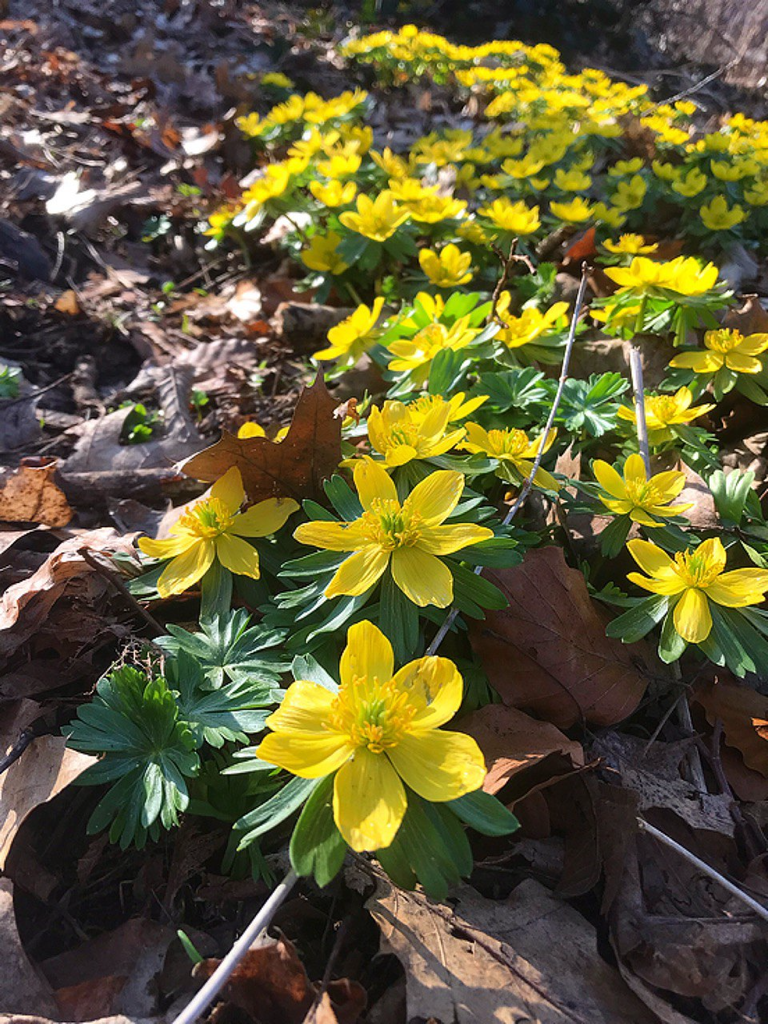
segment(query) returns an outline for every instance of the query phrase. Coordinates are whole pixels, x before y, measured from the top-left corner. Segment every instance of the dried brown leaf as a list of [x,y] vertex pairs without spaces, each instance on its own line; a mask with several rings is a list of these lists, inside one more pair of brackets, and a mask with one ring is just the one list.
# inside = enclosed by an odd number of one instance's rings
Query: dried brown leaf
[[55,480],[57,469],[55,461],[39,466],[23,464],[16,470],[0,476],[0,520],[11,522],[31,522],[53,527],[64,527],[71,521],[73,513],[63,492]]
[[584,721],[604,727],[620,722],[636,709],[652,676],[662,673],[649,647],[643,642],[628,646],[604,636],[608,615],[590,599],[582,573],[567,566],[561,548],[548,547],[529,551],[520,567],[487,571],[487,578],[499,587],[509,600],[509,608],[488,613],[485,621],[472,625],[472,643],[493,685],[507,705],[532,711],[536,716],[564,729]]
[[13,898],[13,885],[9,879],[0,879],[0,960],[3,966],[0,976],[0,1012],[7,1014],[38,1014],[58,1018],[57,1006],[53,994],[44,979],[40,977],[25,953],[17,930]]
[[337,402],[330,396],[320,371],[313,385],[304,389],[298,401],[288,433],[279,444],[262,437],[241,439],[225,431],[220,441],[185,462],[181,468],[186,475],[211,483],[233,466],[237,466],[240,470],[248,502],[252,504],[269,497],[291,497],[298,500],[322,496],[322,483],[336,471],[341,460],[341,421],[333,415]]
[[768,699],[749,687],[727,682],[718,682],[704,685],[696,690],[693,700],[702,706],[710,725],[714,726],[718,719],[722,720],[725,743],[740,752],[747,766],[768,779],[768,737],[764,733],[764,719],[768,718]]

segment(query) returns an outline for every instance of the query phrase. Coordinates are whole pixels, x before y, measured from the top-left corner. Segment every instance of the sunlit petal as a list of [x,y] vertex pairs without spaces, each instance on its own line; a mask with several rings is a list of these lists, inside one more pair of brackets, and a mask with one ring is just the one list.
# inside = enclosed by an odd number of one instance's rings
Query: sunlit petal
[[615,468],[606,462],[598,459],[593,462],[592,469],[596,479],[603,489],[609,494],[618,499],[624,499],[626,496],[626,490],[624,482],[621,476]]
[[240,470],[234,465],[211,487],[211,497],[221,500],[231,515],[238,510],[244,499],[244,490]]
[[396,673],[394,679],[398,689],[409,693],[411,700],[419,709],[410,724],[410,728],[421,730],[436,728],[448,722],[459,709],[463,695],[463,680],[458,670],[451,660],[435,656],[428,656],[408,663]]
[[373,502],[377,500],[398,502],[397,492],[394,482],[382,465],[369,458],[365,458],[357,462],[354,469],[354,482],[361,502],[365,510],[370,510]]
[[264,537],[276,533],[283,526],[290,515],[299,509],[299,505],[295,500],[288,498],[271,498],[258,503],[236,518],[229,532],[239,537]]
[[305,680],[298,680],[290,685],[278,709],[266,719],[266,723],[272,730],[286,732],[291,731],[326,736],[329,731],[324,721],[331,709],[335,696],[331,691],[316,683]]
[[255,750],[256,755],[269,764],[273,764],[302,778],[321,778],[341,767],[353,753],[353,749],[342,735],[328,731],[323,735],[292,732],[288,733],[276,732],[268,734]]
[[182,593],[201,579],[210,567],[215,557],[215,546],[213,540],[199,540],[185,551],[170,561],[160,576],[157,585],[158,592],[163,598]]
[[389,753],[392,763],[405,783],[426,800],[440,802],[455,799],[482,786],[486,772],[484,758],[475,740],[465,734],[439,730],[429,730],[422,733],[415,733],[405,736]]
[[675,628],[681,637],[689,643],[699,643],[707,638],[712,628],[712,620],[707,599],[702,591],[691,588],[686,590],[676,605],[674,611],[674,622]]
[[257,550],[245,540],[225,533],[215,538],[216,555],[223,566],[236,574],[258,579],[260,575],[259,558]]
[[376,679],[383,682],[391,679],[394,671],[394,657],[391,643],[381,630],[371,622],[366,620],[350,626],[347,637],[347,644],[340,658],[340,676],[342,684],[351,682],[356,678],[371,680]]
[[335,551],[355,551],[368,544],[369,540],[365,536],[358,520],[351,523],[342,523],[319,521],[312,521],[298,526],[294,532],[294,538],[301,543],[323,549]]
[[718,604],[730,607],[744,607],[761,602],[763,594],[768,590],[768,571],[755,568],[736,569],[720,575],[706,588],[706,596]]
[[402,547],[395,550],[392,554],[391,568],[393,579],[409,600],[420,607],[434,605],[440,608],[448,607],[453,600],[453,577],[447,566],[434,555],[415,547]]
[[465,479],[463,473],[447,470],[432,473],[416,485],[404,503],[405,512],[417,512],[422,518],[426,526],[432,526],[440,524],[452,513],[459,501],[464,488]]
[[488,528],[472,524],[457,524],[453,525],[441,525],[424,528],[420,531],[418,545],[420,549],[434,555],[447,555],[493,537],[493,531]]
[[390,846],[397,832],[407,809],[407,798],[402,782],[385,754],[373,754],[365,748],[359,748],[349,762],[341,767],[335,776],[333,802],[334,820],[345,841],[355,852],[372,851]]
[[652,576],[671,576],[675,574],[675,564],[668,554],[656,545],[648,541],[637,539],[628,542],[627,547],[633,558],[643,571]]
[[363,594],[375,584],[384,572],[389,561],[390,553],[370,545],[357,551],[343,562],[336,572],[325,591],[327,598],[342,595],[358,596]]

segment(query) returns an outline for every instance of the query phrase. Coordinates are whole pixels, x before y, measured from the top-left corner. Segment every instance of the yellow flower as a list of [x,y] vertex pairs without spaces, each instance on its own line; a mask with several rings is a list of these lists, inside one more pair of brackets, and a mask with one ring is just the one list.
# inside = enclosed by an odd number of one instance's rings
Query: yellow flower
[[[525,432],[516,428],[486,430],[477,424],[471,422],[466,424],[468,439],[459,446],[474,454],[484,454],[513,468],[523,481],[529,476],[533,468],[533,463],[541,447],[542,436],[531,440]],[[557,481],[545,470],[539,467],[532,483],[549,490],[560,490]],[[556,436],[556,429],[551,429],[547,437],[543,452],[550,450]]]
[[551,213],[560,220],[569,223],[581,223],[591,218],[593,214],[593,210],[585,200],[580,196],[576,196],[572,201],[566,203],[560,202],[551,202],[550,207]]
[[709,635],[712,628],[712,619],[709,602],[732,608],[740,608],[761,603],[768,588],[768,572],[756,568],[741,569],[725,572],[726,552],[718,537],[703,541],[697,548],[674,554],[674,559],[655,544],[644,540],[631,540],[627,546],[634,559],[647,576],[634,572],[628,574],[628,579],[646,590],[675,598],[673,621],[677,633],[689,643],[702,643]]
[[402,179],[392,178],[389,183],[390,189],[395,199],[410,210],[416,204],[428,197],[436,195],[437,186],[428,187],[424,185],[420,179],[412,177],[400,178]]
[[535,232],[540,228],[539,207],[530,207],[522,200],[514,202],[504,197],[496,200],[491,204],[478,210],[480,215],[488,218],[497,229],[519,236],[525,236]]
[[341,686],[336,694],[314,682],[299,679],[290,686],[280,707],[266,721],[272,731],[257,748],[257,757],[303,778],[321,778],[334,772],[333,818],[346,843],[358,852],[387,848],[393,842],[407,809],[406,785],[428,802],[446,802],[481,788],[485,775],[484,758],[475,740],[465,734],[441,729],[458,711],[463,695],[463,681],[454,663],[435,655],[414,660],[395,673],[393,650],[388,638],[367,619],[350,627],[340,663]]
[[444,399],[442,395],[423,395],[408,404],[408,408],[413,418],[421,423],[436,407],[443,408],[445,405],[448,409],[448,423],[452,423],[462,419],[469,415],[486,402],[489,396],[485,395],[472,398],[465,400],[465,392],[458,392],[448,400]]
[[359,169],[361,162],[361,157],[357,152],[343,153],[338,152],[331,155],[329,159],[317,161],[317,170],[326,177],[332,179],[336,179],[349,176],[355,174]]
[[359,305],[352,314],[330,329],[327,335],[330,345],[314,354],[314,359],[329,360],[344,358],[350,362],[356,362],[377,340],[380,334],[376,329],[376,324],[380,316],[384,303],[384,297],[377,297],[370,308],[364,304]]
[[261,85],[271,85],[276,87],[289,89],[293,88],[293,82],[285,74],[278,72],[270,72],[263,75],[261,79]]
[[384,190],[373,200],[364,195],[359,195],[356,202],[357,212],[347,211],[341,213],[339,219],[345,227],[377,242],[383,242],[390,238],[409,217],[409,211],[397,205],[390,190]]
[[355,183],[350,181],[343,184],[339,181],[332,181],[325,183],[316,180],[309,183],[309,188],[313,196],[326,207],[333,208],[351,203],[354,198],[357,190]]
[[423,416],[419,411],[398,401],[385,401],[382,409],[372,408],[367,421],[369,440],[374,450],[383,455],[387,466],[394,467],[403,465],[415,459],[424,459],[448,453],[467,433],[462,426],[447,433],[451,412],[450,404],[442,400],[439,404],[435,403]]
[[600,495],[600,501],[615,515],[629,515],[631,520],[647,527],[660,527],[665,525],[657,519],[681,514],[692,507],[691,503],[675,506],[670,504],[683,490],[686,480],[685,472],[669,471],[655,474],[648,479],[643,458],[636,453],[628,457],[625,463],[622,477],[614,467],[602,460],[595,460],[592,467],[595,476],[607,496]]
[[447,245],[438,253],[429,249],[422,249],[419,253],[419,262],[422,269],[431,282],[439,287],[450,288],[461,286],[469,282],[472,278],[471,264],[472,260],[471,253],[462,253],[456,245],[451,243]]
[[718,279],[718,268],[712,263],[702,264],[694,257],[685,257],[681,256],[661,265],[664,269],[664,287],[668,289],[690,297],[702,295],[715,287]]
[[420,201],[412,203],[409,207],[412,219],[421,223],[438,223],[444,220],[462,217],[466,209],[468,203],[450,196],[430,195],[423,197]]
[[[673,428],[678,425],[689,423],[716,407],[712,404],[692,406],[693,397],[690,388],[683,386],[673,395],[646,395],[645,400],[645,409],[649,443],[654,446],[672,440],[676,435]],[[636,423],[636,414],[634,407],[620,406],[618,413],[619,418]]]
[[759,170],[759,166],[757,162],[753,160],[741,160],[731,163],[727,161],[721,161],[711,160],[710,165],[713,175],[720,180],[728,182],[734,182],[753,175]]
[[607,240],[602,244],[606,250],[615,254],[640,255],[654,253],[658,248],[658,244],[652,244],[646,243],[645,238],[641,235],[629,233],[620,236],[617,242]]
[[635,174],[639,171],[643,169],[644,163],[642,157],[637,157],[629,160],[621,160],[608,169],[608,175],[614,177],[630,176]]
[[756,206],[763,206],[768,205],[768,179],[763,179],[755,182],[751,189],[745,189],[743,195],[744,200],[751,205]]
[[293,535],[299,542],[323,549],[353,553],[343,561],[325,591],[325,596],[362,595],[373,587],[389,567],[395,583],[410,601],[419,606],[447,607],[453,601],[453,576],[438,556],[451,554],[492,537],[491,529],[471,524],[443,525],[458,503],[464,488],[464,474],[451,471],[436,471],[417,484],[401,505],[395,485],[382,465],[366,457],[354,464],[354,483],[364,510],[358,519],[345,523],[317,521],[300,525]]
[[216,559],[233,573],[258,579],[260,574],[258,551],[243,538],[268,536],[278,531],[290,515],[300,507],[294,499],[274,498],[263,501],[243,512],[239,511],[245,496],[239,469],[233,466],[212,487],[209,496],[197,502],[178,519],[167,539],[141,538],[138,543],[141,551],[150,557],[170,560],[158,579],[157,588],[162,598],[182,593],[201,579]]
[[669,365],[675,368],[686,368],[702,374],[715,373],[723,367],[735,373],[757,374],[762,370],[762,361],[757,357],[768,349],[768,334],[753,334],[745,337],[738,330],[720,329],[707,332],[704,337],[704,345],[708,351],[685,352],[675,357]]
[[386,147],[381,154],[374,150],[370,150],[370,158],[391,178],[405,178],[408,174],[408,164],[400,157],[392,153],[390,148]]
[[672,189],[683,197],[692,198],[699,194],[707,186],[707,176],[695,167],[689,170],[685,177],[680,177],[672,183]]
[[519,317],[502,315],[506,325],[497,336],[507,347],[512,349],[521,347],[534,341],[557,325],[557,321],[566,313],[569,305],[565,302],[557,302],[543,314],[538,308],[531,307],[524,309]]
[[680,177],[682,172],[681,168],[670,163],[654,160],[651,165],[655,175],[662,180],[669,182],[676,182]]
[[623,212],[639,208],[643,203],[647,190],[647,185],[644,179],[639,175],[635,175],[628,180],[619,181],[615,192],[611,198],[614,207]]
[[729,208],[725,195],[717,195],[709,203],[702,206],[699,212],[704,225],[711,231],[728,230],[743,222],[748,217],[743,208],[737,204]]
[[576,169],[571,169],[567,171],[563,169],[559,169],[555,172],[554,181],[555,187],[562,191],[571,192],[578,192],[585,191],[591,187],[592,181],[591,176]]
[[422,384],[428,377],[432,361],[442,349],[460,350],[470,344],[479,333],[479,329],[469,327],[469,317],[461,317],[450,327],[440,323],[427,324],[410,339],[400,339],[390,342],[388,346],[389,351],[396,357],[390,361],[388,368],[397,372],[411,373],[414,384]]
[[518,160],[506,158],[502,163],[502,170],[516,180],[522,180],[536,175],[545,165],[544,159],[537,159],[529,155]]
[[311,239],[309,247],[301,253],[301,260],[308,268],[319,272],[340,275],[350,267],[337,253],[338,247],[342,240],[340,234],[330,230],[325,236],[315,235]]
[[627,217],[625,212],[610,206],[602,202],[596,202],[592,208],[592,218],[597,222],[614,229],[619,229],[626,223]]

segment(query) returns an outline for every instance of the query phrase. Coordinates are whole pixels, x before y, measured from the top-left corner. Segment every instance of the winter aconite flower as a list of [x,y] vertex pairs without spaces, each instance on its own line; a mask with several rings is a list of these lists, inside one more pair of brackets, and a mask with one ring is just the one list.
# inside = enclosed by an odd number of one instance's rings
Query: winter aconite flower
[[321,778],[334,773],[333,814],[336,825],[348,845],[356,851],[373,851],[390,846],[401,824],[408,805],[407,787],[429,802],[446,802],[481,788],[486,773],[483,756],[475,740],[465,734],[440,729],[456,714],[463,696],[463,681],[454,663],[435,655],[414,660],[395,673],[392,645],[383,633],[367,620],[351,626],[340,662],[340,686],[336,694],[314,682],[299,679],[290,686],[279,709],[266,720],[272,731],[257,748],[257,757],[303,778]]
[[593,215],[593,210],[583,197],[579,196],[568,202],[550,202],[550,211],[558,219],[567,223],[582,223],[590,219]]
[[[471,422],[466,424],[468,439],[459,446],[474,454],[482,454],[497,460],[513,470],[522,481],[529,476],[533,468],[533,462],[538,454],[542,438],[531,439],[523,430],[513,428],[486,430],[479,425]],[[557,491],[560,487],[553,476],[539,466],[532,483],[544,488]],[[555,439],[557,430],[551,429],[544,445],[544,452],[548,451]]]
[[733,207],[729,207],[725,196],[717,195],[709,203],[702,206],[699,212],[704,225],[711,231],[729,230],[746,220],[747,215],[742,207],[736,203]]
[[378,339],[380,332],[375,328],[385,302],[383,297],[377,297],[370,308],[362,303],[352,314],[330,329],[327,334],[329,346],[315,353],[313,358],[321,360],[345,359],[351,363],[356,362]]
[[674,358],[670,363],[670,367],[690,369],[699,374],[712,374],[724,368],[735,373],[755,374],[761,372],[763,363],[757,357],[768,350],[768,334],[760,333],[744,336],[737,330],[723,328],[707,332],[704,337],[705,351],[696,351],[684,352]]
[[470,344],[479,333],[479,329],[469,327],[469,317],[461,317],[449,327],[441,323],[432,323],[425,326],[409,339],[398,339],[389,343],[388,348],[395,358],[390,361],[388,369],[402,373],[410,373],[414,384],[421,384],[428,378],[433,358],[444,349],[459,350]]
[[438,253],[429,249],[422,249],[419,253],[419,263],[421,268],[432,283],[439,287],[449,288],[461,286],[469,282],[472,277],[471,266],[472,258],[471,253],[463,253],[455,244],[448,244]]
[[308,248],[301,252],[300,257],[303,263],[310,269],[323,273],[329,273],[333,275],[340,275],[350,267],[337,253],[338,247],[342,240],[338,233],[329,231],[325,236],[317,235],[312,237]]
[[[693,396],[689,388],[684,386],[673,395],[649,395],[645,397],[645,409],[649,443],[654,446],[673,440],[677,436],[674,427],[689,423],[713,409],[713,404],[692,406]],[[636,415],[634,407],[620,406],[618,413],[619,418],[636,423]]]
[[530,344],[548,333],[561,328],[568,323],[564,318],[569,306],[566,302],[557,302],[544,312],[534,307],[525,308],[519,316],[509,316],[500,300],[497,309],[498,314],[505,324],[497,336],[498,340],[502,341],[507,348],[514,349]]
[[262,501],[243,512],[239,511],[245,496],[239,469],[232,467],[212,487],[209,496],[197,502],[179,518],[167,539],[140,538],[139,543],[141,551],[152,558],[171,559],[158,579],[157,588],[161,598],[182,593],[201,579],[215,560],[235,574],[258,578],[260,574],[258,551],[243,538],[267,536],[277,532],[299,506],[293,499],[273,498]]
[[658,248],[658,244],[648,243],[642,235],[629,233],[621,235],[617,241],[606,240],[603,244],[604,248],[608,251],[615,254],[638,255],[646,255],[656,252]]
[[409,217],[409,211],[396,203],[391,191],[385,189],[373,201],[367,195],[358,195],[356,204],[357,212],[347,211],[340,214],[339,220],[348,229],[377,242],[383,242],[390,238]]
[[398,401],[385,401],[382,409],[372,408],[367,421],[369,439],[373,448],[384,457],[385,463],[392,467],[403,465],[415,459],[425,459],[447,453],[464,437],[466,430],[462,427],[447,431],[452,409],[449,403],[441,400],[439,404],[435,403],[425,415],[420,415],[417,410]]
[[628,515],[632,521],[647,527],[660,527],[665,524],[659,520],[680,514],[691,508],[691,503],[674,506],[670,504],[684,488],[687,476],[681,471],[668,471],[655,474],[648,478],[643,458],[638,454],[632,454],[626,459],[622,477],[613,466],[602,460],[595,460],[592,467],[595,476],[607,496],[600,495],[600,500],[613,514],[621,516]]
[[654,593],[676,598],[673,621],[677,633],[689,643],[700,643],[708,637],[713,626],[709,602],[732,608],[740,608],[761,603],[768,588],[768,571],[755,568],[738,569],[725,573],[726,552],[718,537],[701,542],[696,548],[675,554],[674,558],[653,543],[642,540],[629,541],[627,547],[634,559],[646,575],[635,572],[628,574],[628,579],[641,587]]
[[524,236],[535,233],[540,228],[539,206],[529,207],[523,200],[514,202],[504,197],[478,210],[479,215],[486,217],[496,229],[518,236]]
[[492,537],[492,530],[472,524],[443,525],[458,503],[464,488],[464,475],[458,472],[438,471],[421,480],[401,505],[395,485],[382,465],[364,457],[354,467],[354,481],[363,510],[362,516],[351,522],[313,521],[299,526],[294,535],[299,542],[323,549],[352,552],[336,572],[325,592],[326,597],[365,594],[389,568],[395,583],[412,602],[419,606],[447,607],[453,599],[453,578],[449,568],[438,558]]

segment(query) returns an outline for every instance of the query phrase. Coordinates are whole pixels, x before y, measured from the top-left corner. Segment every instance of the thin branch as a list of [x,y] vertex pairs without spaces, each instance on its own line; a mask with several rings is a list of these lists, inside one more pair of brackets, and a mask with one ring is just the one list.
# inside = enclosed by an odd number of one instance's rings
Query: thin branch
[[651,472],[644,389],[642,361],[640,349],[633,344],[630,349],[630,367],[635,406],[637,435],[639,450],[645,466],[647,478],[651,477]]
[[114,587],[134,610],[142,617],[158,636],[162,635],[165,631],[155,618],[145,609],[127,589],[119,575],[96,559],[90,551],[81,549],[80,553],[84,560]]
[[36,734],[34,730],[29,727],[21,731],[16,741],[11,748],[0,760],[0,774],[6,771],[14,762],[18,760],[27,748],[35,738]]
[[681,856],[709,877],[717,882],[726,890],[745,904],[764,921],[768,922],[768,909],[724,876],[673,839],[643,819],[638,817],[637,821],[640,829],[646,832],[665,845],[674,850]]
[[294,870],[289,870],[282,882],[278,885],[214,972],[185,1008],[174,1020],[172,1024],[193,1024],[207,1009],[226,984],[253,943],[262,931],[268,927],[275,913],[292,889],[297,880]]

